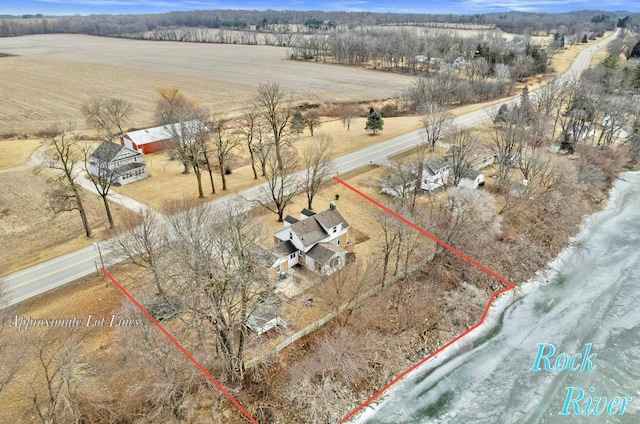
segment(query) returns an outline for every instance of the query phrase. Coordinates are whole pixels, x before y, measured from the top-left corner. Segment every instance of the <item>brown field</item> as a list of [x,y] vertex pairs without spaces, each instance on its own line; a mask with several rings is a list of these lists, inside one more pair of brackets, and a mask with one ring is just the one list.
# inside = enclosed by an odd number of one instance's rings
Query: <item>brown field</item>
[[412,79],[402,75],[367,71],[362,69],[285,60],[291,52],[288,48],[280,47],[158,42],[95,37],[82,35],[37,35],[35,36],[0,38],[0,51],[20,56],[1,58],[0,75],[0,107],[3,111],[0,121],[0,133],[37,131],[58,120],[71,121],[78,129],[85,126],[79,111],[80,104],[93,96],[117,96],[132,102],[135,110],[130,121],[131,126],[142,127],[152,123],[153,105],[157,87],[162,84],[178,87],[188,96],[198,99],[217,113],[231,114],[240,110],[255,94],[259,84],[274,80],[293,93],[295,99],[309,101],[354,101],[390,98],[408,85]]

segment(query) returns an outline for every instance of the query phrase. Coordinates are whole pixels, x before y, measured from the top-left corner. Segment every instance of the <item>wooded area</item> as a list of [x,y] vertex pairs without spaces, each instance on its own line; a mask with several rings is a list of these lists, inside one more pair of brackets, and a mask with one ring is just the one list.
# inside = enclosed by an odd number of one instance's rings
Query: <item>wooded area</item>
[[255,30],[263,32],[290,33],[310,33],[320,31],[375,25],[414,25],[437,28],[448,27],[462,29],[485,29],[493,27],[512,33],[523,34],[544,31],[548,32],[563,26],[573,33],[586,30],[601,31],[612,29],[619,22],[631,29],[639,24],[638,13],[585,11],[555,14],[545,13],[511,12],[466,15],[390,13],[326,11],[276,10],[205,10],[188,12],[172,12],[161,14],[69,16],[61,17],[36,17],[29,15],[22,21],[18,19],[0,19],[0,36],[12,36],[33,34],[72,33],[105,36],[126,36],[175,28],[201,28]]

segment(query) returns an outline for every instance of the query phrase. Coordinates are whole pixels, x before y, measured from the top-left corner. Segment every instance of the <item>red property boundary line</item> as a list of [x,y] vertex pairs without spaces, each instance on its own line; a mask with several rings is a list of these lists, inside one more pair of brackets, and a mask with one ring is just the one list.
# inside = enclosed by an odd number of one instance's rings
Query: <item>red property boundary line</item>
[[503,283],[506,287],[495,291],[491,294],[480,318],[475,324],[467,329],[456,337],[410,367],[396,376],[395,378],[342,418],[338,423],[342,424],[351,418],[371,402],[412,371],[481,325],[484,321],[490,307],[494,300],[498,295],[508,291],[514,289],[515,285],[498,274],[456,249],[407,219],[337,177],[332,177],[335,181],[349,189],[363,198],[429,238],[476,267]]
[[111,275],[105,268],[101,268],[101,272],[156,326],[202,373],[204,375],[216,386],[251,423],[255,424],[259,424],[256,419],[252,417],[249,413],[223,386],[192,356],[152,315]]

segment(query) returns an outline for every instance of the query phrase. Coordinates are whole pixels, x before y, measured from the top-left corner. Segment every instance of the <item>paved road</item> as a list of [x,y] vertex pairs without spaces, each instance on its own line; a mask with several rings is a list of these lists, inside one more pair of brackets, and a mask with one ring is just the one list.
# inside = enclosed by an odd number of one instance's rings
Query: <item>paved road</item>
[[[7,291],[7,304],[14,304],[95,272],[100,263],[98,249],[92,245],[30,267],[3,277]],[[422,142],[422,130],[415,130],[334,159],[334,169],[341,174],[371,163],[385,162],[389,156],[411,148]],[[471,127],[488,119],[490,111],[495,110],[502,103],[514,103],[518,101],[519,95],[495,104],[457,117],[454,121],[459,128]],[[612,41],[617,33],[612,36],[602,40],[580,53],[574,61],[568,72],[561,76],[562,79],[574,77],[588,67],[592,55],[596,50]],[[210,202],[216,207],[231,201],[240,199],[249,207],[252,201],[263,195],[262,185],[249,188],[238,193],[220,198]],[[100,242],[100,248],[106,265],[117,263],[120,259],[111,252],[108,247],[110,241]],[[126,206],[135,209],[142,207],[140,203],[126,199],[116,199]]]

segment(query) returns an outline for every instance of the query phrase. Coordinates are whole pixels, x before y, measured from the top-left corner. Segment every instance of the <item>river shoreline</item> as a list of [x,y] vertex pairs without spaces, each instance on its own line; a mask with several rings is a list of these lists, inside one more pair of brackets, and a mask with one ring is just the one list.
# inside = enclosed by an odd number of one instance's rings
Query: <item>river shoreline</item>
[[386,405],[395,396],[401,396],[401,392],[413,383],[437,371],[439,367],[451,361],[464,360],[463,356],[470,351],[469,346],[483,339],[500,325],[506,310],[511,306],[548,284],[558,273],[559,267],[570,260],[583,243],[594,231],[589,225],[603,214],[618,209],[620,202],[624,200],[625,192],[631,184],[640,183],[640,171],[627,171],[618,175],[607,193],[607,200],[604,207],[582,216],[577,233],[570,237],[568,242],[555,257],[548,261],[545,267],[538,270],[530,279],[510,290],[497,296],[489,307],[485,320],[477,327],[413,370],[348,422],[362,424],[374,419],[377,412],[392,405]]

